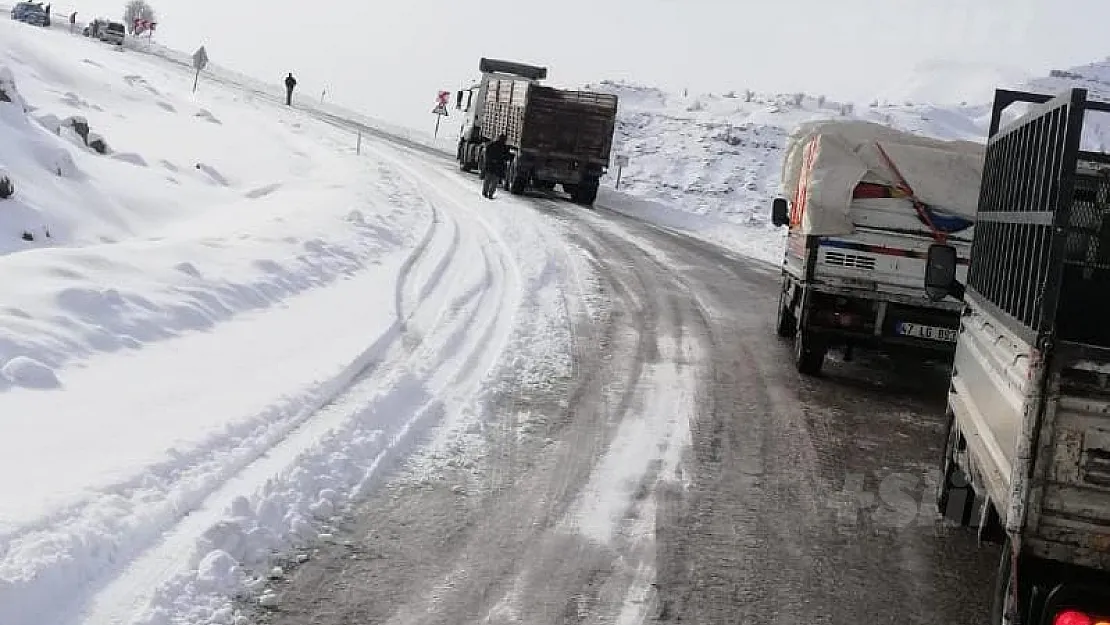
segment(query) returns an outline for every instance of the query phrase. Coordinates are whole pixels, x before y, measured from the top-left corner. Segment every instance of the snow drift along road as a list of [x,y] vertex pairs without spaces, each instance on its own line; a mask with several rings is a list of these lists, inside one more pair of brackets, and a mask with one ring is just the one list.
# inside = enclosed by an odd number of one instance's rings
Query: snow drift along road
[[[193,98],[180,70],[154,58],[6,21],[0,24],[0,60],[28,106],[4,105],[3,132],[16,131],[20,145],[0,144],[0,159],[19,185],[15,201],[0,201],[0,232],[9,253],[0,258],[7,296],[0,312],[0,445],[0,624],[231,622],[233,597],[266,573],[276,552],[321,539],[331,518],[410,451],[432,426],[481,412],[491,373],[511,338],[522,302],[551,301],[545,249],[551,245],[538,221],[509,211],[493,222],[443,188],[430,185],[394,149],[364,144],[370,155],[355,158],[346,132],[238,90],[213,87]],[[112,152],[101,156],[57,130],[59,122],[77,113],[106,138]],[[545,361],[563,361],[566,337],[555,331],[527,346]],[[27,153],[56,155],[73,163],[62,175]],[[53,235],[24,242],[18,232],[34,224]]]

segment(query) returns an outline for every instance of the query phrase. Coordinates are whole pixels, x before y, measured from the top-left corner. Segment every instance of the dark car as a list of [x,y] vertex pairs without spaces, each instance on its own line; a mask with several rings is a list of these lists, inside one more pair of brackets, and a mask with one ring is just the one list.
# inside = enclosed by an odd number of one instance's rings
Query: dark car
[[106,42],[122,46],[125,38],[125,28],[123,24],[116,22],[107,22],[99,32],[98,35],[100,40]]
[[48,22],[47,15],[41,3],[22,2],[15,5],[11,11],[11,19],[38,26],[46,26]]
[[107,22],[105,19],[97,18],[87,24],[83,30],[83,35],[87,37],[99,38],[101,33]]

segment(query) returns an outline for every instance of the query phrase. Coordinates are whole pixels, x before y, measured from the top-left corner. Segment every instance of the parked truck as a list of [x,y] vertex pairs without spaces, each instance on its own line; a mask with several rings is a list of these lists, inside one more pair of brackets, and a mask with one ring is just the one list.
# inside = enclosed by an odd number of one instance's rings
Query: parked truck
[[983,158],[983,146],[971,142],[934,140],[868,122],[836,120],[804,123],[789,136],[783,170],[782,196],[773,200],[772,221],[775,226],[788,226],[776,327],[779,336],[793,339],[796,370],[808,375],[819,374],[829,348],[842,347],[848,360],[857,346],[888,351],[913,350],[947,360],[954,350],[962,303],[957,298],[930,299],[920,286],[930,245],[941,241],[957,249],[959,276],[965,276],[970,252]]
[[[938,509],[964,524],[976,526],[982,538],[1005,544],[993,587],[994,599],[990,624],[1091,625],[1110,622],[1110,205],[1110,155],[1080,149],[1088,114],[1110,112],[1110,104],[1088,101],[1085,89],[1071,89],[1056,96],[1010,91],[996,91],[985,158],[971,266],[966,283],[955,277],[953,247],[939,244],[929,253],[926,288],[937,296],[962,295],[966,306],[959,329],[947,405],[948,425],[937,498]],[[1017,102],[1032,109],[1008,125],[1001,125],[1003,111]]]
[[505,180],[505,187],[513,194],[521,194],[530,187],[550,191],[560,184],[576,203],[592,205],[596,198],[600,180],[609,166],[618,102],[617,95],[556,89],[539,84],[547,75],[546,68],[506,61],[482,58],[480,64],[481,80],[471,88],[457,93],[457,107],[461,108],[466,100],[466,114],[458,146],[457,158],[461,169],[467,171],[482,168],[485,146],[500,134],[505,134],[512,157]]

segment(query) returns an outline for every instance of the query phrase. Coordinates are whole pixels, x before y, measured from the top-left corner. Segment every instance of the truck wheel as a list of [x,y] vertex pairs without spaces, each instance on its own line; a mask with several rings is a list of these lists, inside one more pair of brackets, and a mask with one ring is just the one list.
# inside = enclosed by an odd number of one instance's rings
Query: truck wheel
[[786,338],[790,338],[795,336],[797,332],[797,322],[789,301],[787,301],[787,292],[785,288],[781,288],[780,295],[776,333],[779,337]]
[[514,159],[509,169],[506,181],[506,185],[510,193],[514,195],[519,195],[523,194],[528,182],[528,178],[520,173],[517,161]]
[[572,196],[573,201],[577,204],[585,206],[592,206],[595,202],[598,191],[599,183],[598,179],[587,179],[578,185]]
[[468,173],[473,170],[473,165],[469,162],[468,151],[464,143],[460,141],[457,153],[457,159],[459,163],[460,170]]
[[799,329],[795,338],[794,351],[796,370],[804,375],[816,376],[820,374],[828,348],[823,339],[804,329]]
[[1013,618],[1021,612],[1021,606],[1014,603],[1019,601],[1012,596],[1012,562],[1012,544],[1008,538],[1004,544],[995,578],[994,593],[990,620],[988,621],[990,625],[1010,625],[1022,619]]
[[936,495],[937,511],[946,519],[964,526],[969,524],[976,505],[976,495],[968,477],[956,463],[955,456],[959,433],[954,416],[949,410],[947,432],[940,467],[940,472]]

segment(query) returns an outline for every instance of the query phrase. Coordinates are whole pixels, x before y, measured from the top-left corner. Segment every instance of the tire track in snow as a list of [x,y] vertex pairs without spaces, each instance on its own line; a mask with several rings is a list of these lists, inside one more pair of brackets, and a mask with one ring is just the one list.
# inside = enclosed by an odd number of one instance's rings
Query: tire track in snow
[[[65,614],[58,622],[74,622],[92,595],[109,587],[122,564],[136,561],[157,550],[159,541],[191,514],[204,507],[223,486],[248,471],[276,447],[310,425],[316,414],[344,391],[354,381],[367,376],[381,368],[383,356],[398,348],[398,341],[404,336],[405,322],[421,312],[420,301],[411,313],[400,307],[393,325],[339,374],[307,395],[287,400],[286,407],[277,407],[256,418],[266,424],[261,433],[252,429],[243,437],[232,437],[200,449],[190,456],[178,456],[172,466],[188,466],[185,471],[155,469],[166,505],[159,518],[144,527],[142,520],[125,517],[113,520],[120,530],[141,531],[140,537],[115,535],[85,536],[82,542],[111,541],[98,548],[94,543],[88,548],[104,552],[93,571],[79,559],[58,558],[46,566],[37,568],[32,576],[17,579],[0,589],[0,622],[10,625],[41,622],[42,614]],[[422,264],[436,263],[427,280],[418,290],[426,304],[436,305],[437,299],[429,296],[451,286],[442,280],[446,268],[458,250],[458,226],[451,220],[446,243],[439,211],[430,206],[434,216],[421,241],[403,263],[398,276],[396,302],[403,305],[405,292],[411,290],[415,270]],[[83,505],[60,512],[49,519],[6,536],[6,555],[18,558],[24,549],[36,550],[43,541],[66,540],[67,530],[81,535]],[[151,497],[149,476],[111,488],[110,497]],[[142,602],[123,599],[113,602],[89,622],[115,622]],[[136,582],[147,589],[123,587],[121,595],[148,596],[150,588],[152,567],[134,567],[147,572]],[[60,605],[52,591],[62,579],[62,586],[87,588]],[[27,606],[30,613],[14,611],[18,605]],[[121,548],[114,542],[123,539],[128,548]]]
[[[451,264],[454,279],[445,279],[445,263],[436,263],[429,280],[437,297],[422,298],[408,317],[414,320],[430,312],[433,326],[423,328],[417,346],[394,344],[391,356],[374,368],[383,375],[362,375],[339,397],[273,449],[267,457],[249,466],[207,499],[200,514],[185,520],[157,549],[147,554],[101,595],[86,623],[93,625],[118,621],[121,614],[133,614],[151,598],[151,581],[169,580],[183,571],[181,559],[195,550],[197,535],[209,523],[220,518],[244,494],[258,489],[284,467],[327,455],[332,447],[368,434],[383,439],[380,450],[352,491],[355,496],[367,492],[415,443],[418,435],[449,408],[449,399],[469,396],[498,357],[512,327],[503,317],[513,314],[519,299],[519,281],[513,266],[505,262],[506,245],[487,245],[488,230],[459,238],[460,222],[450,219],[455,230],[448,248],[456,255],[468,245],[483,257],[483,268],[477,281],[460,293],[454,289],[467,286],[465,270],[456,270],[462,263]],[[179,590],[172,585],[159,604],[170,604]]]

